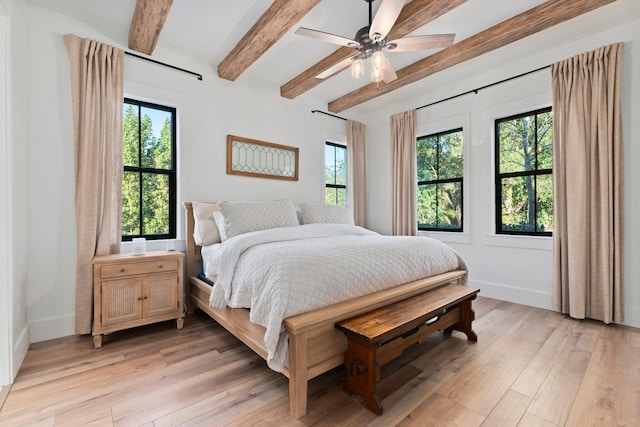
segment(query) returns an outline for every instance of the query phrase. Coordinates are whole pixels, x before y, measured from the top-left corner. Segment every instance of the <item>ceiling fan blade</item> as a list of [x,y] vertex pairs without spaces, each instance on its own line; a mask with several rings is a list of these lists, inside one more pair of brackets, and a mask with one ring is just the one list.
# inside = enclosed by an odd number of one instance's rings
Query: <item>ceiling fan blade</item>
[[422,50],[444,48],[448,47],[452,45],[456,34],[435,34],[433,35],[428,35],[405,37],[387,42],[385,49],[394,52],[402,52]]
[[385,38],[395,23],[405,3],[405,0],[383,0],[377,11],[375,16],[371,24],[369,34],[370,39],[376,42]]
[[354,40],[344,37],[320,31],[301,27],[296,30],[295,34],[301,35],[335,44],[343,46],[356,48],[356,47],[360,46],[360,43]]
[[347,68],[351,65],[352,61],[351,57],[343,60],[319,74],[315,77],[318,79],[325,79]]
[[388,83],[392,81],[397,79],[397,75],[388,59],[385,56],[384,61],[384,62],[382,78],[385,83]]

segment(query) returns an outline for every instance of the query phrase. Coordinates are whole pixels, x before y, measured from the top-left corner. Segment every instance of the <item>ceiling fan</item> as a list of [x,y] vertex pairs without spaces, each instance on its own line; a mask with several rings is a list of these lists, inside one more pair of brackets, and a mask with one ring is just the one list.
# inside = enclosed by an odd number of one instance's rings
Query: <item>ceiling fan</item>
[[405,37],[389,41],[386,40],[387,35],[394,25],[404,6],[406,0],[382,0],[375,17],[372,19],[372,0],[363,0],[369,4],[369,25],[359,29],[353,39],[302,27],[298,28],[297,34],[317,39],[338,45],[351,47],[359,51],[359,53],[342,61],[319,74],[315,78],[324,79],[338,72],[351,65],[352,78],[360,78],[364,73],[363,59],[370,59],[372,66],[372,80],[377,84],[381,81],[388,83],[398,78],[389,60],[384,56],[383,51],[394,52],[402,52],[442,48],[452,45],[456,34],[440,34]]

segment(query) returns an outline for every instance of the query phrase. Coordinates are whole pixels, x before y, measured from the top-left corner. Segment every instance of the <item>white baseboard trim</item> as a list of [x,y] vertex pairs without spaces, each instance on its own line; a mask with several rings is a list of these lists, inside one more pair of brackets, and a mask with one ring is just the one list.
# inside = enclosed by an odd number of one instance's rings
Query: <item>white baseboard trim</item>
[[479,281],[469,280],[469,286],[480,288],[479,296],[482,296],[509,302],[545,309],[552,310],[552,293],[549,293],[497,284]]
[[630,306],[632,307],[626,306],[625,309],[625,320],[623,323],[623,325],[629,326],[637,328],[640,328],[640,305]]
[[30,320],[30,337],[32,343],[73,335],[75,334],[75,314],[70,314],[68,315],[45,319]]
[[12,378],[15,379],[22,364],[29,348],[30,344],[30,325],[27,324],[22,330],[19,336],[15,341],[13,352],[13,369]]
[[[479,281],[469,280],[469,286],[480,288],[479,295],[490,298],[544,309],[553,310],[553,294],[542,292]],[[632,327],[640,328],[640,306],[636,306],[632,308],[625,307],[625,321],[621,324]]]

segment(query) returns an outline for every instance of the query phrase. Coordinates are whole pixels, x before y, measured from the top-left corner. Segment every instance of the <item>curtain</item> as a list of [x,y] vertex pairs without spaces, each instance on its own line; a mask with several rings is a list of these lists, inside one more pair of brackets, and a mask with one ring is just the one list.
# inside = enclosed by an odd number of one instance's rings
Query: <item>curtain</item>
[[347,152],[349,157],[347,163],[347,202],[353,209],[355,225],[366,227],[366,127],[363,123],[347,120]]
[[410,110],[405,112],[394,115],[390,117],[391,137],[391,197],[392,235],[417,235],[416,204],[416,144],[415,121],[415,110]]
[[575,318],[590,318],[609,323],[623,322],[623,169],[622,134],[620,112],[620,57],[624,43],[617,43],[552,64],[553,125],[554,221],[554,308]]
[[75,201],[77,244],[76,275],[76,302],[75,327],[78,334],[91,333],[93,299],[92,260],[94,255],[118,253],[120,249],[121,232],[122,156],[122,120],[124,51],[101,43],[69,34],[64,36],[70,61],[74,138],[75,178]]

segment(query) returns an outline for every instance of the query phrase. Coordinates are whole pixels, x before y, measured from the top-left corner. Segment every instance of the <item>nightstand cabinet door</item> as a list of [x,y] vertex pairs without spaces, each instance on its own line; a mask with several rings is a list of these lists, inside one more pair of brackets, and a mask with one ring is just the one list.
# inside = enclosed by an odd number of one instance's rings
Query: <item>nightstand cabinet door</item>
[[143,286],[142,315],[145,317],[155,316],[174,313],[178,314],[182,312],[182,307],[178,307],[178,285],[175,274],[166,274],[149,276],[144,279]]
[[142,300],[142,279],[130,278],[132,279],[112,280],[102,282],[101,286],[102,318],[101,320],[102,326],[106,326],[122,322],[135,321],[143,317]]

